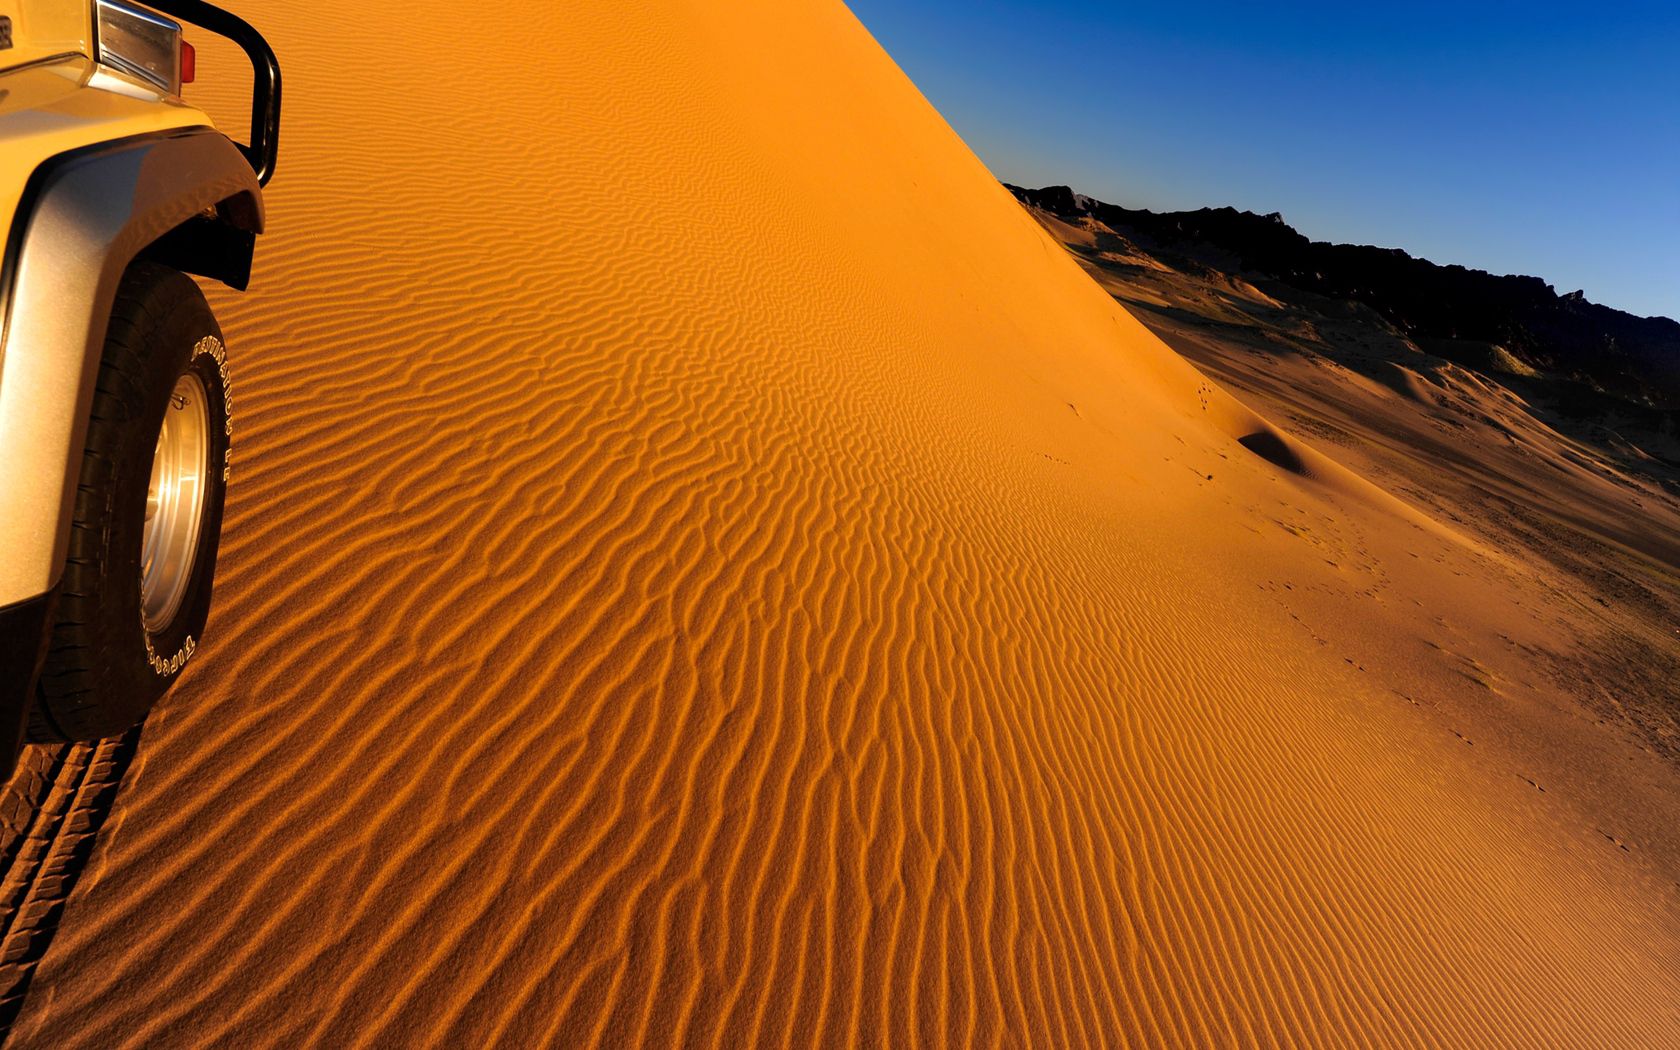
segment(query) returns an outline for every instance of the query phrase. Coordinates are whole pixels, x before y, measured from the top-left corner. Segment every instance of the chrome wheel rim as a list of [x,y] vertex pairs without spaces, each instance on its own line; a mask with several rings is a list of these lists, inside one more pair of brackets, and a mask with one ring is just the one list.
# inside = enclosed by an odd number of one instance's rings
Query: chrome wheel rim
[[189,371],[177,380],[159,432],[148,489],[143,535],[141,584],[142,618],[146,632],[156,635],[166,629],[174,619],[184,599],[197,554],[208,492],[209,420],[206,388],[197,375]]

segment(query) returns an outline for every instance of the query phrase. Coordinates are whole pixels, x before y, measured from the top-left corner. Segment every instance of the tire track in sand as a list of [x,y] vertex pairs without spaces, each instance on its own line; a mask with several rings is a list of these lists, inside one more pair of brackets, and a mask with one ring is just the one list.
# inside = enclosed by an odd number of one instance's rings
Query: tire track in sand
[[121,736],[98,742],[26,747],[11,778],[0,791],[0,1042],[4,1042],[24,1002],[37,967],[52,943],[65,904],[81,877],[104,826],[138,744],[140,726]]

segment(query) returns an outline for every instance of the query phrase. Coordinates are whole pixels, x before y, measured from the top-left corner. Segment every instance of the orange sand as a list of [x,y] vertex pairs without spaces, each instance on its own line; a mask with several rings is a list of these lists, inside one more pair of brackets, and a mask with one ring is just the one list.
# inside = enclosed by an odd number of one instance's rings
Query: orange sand
[[[1381,592],[1397,573],[1473,602],[1499,580],[1499,557],[1302,448],[1305,472],[1282,470],[1237,442],[1265,426],[1117,307],[995,182],[839,2],[413,4],[396,20],[365,6],[282,2],[249,9],[286,63],[287,129],[254,293],[216,297],[235,357],[235,463],[213,635],[185,682],[158,710],[16,1027],[16,1046],[804,1046],[1397,1044],[1651,1046],[1680,1042],[1680,924],[1672,880],[1446,734],[1291,618],[1288,595],[1353,584]],[[1374,641],[1441,612],[1408,606],[1369,620]]]

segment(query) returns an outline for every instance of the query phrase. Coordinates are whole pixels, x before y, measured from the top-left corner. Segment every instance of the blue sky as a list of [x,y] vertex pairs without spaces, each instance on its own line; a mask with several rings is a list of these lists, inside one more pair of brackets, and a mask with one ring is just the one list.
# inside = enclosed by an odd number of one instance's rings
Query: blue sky
[[1563,293],[1581,287],[1592,300],[1640,314],[1680,317],[1680,3],[1409,3],[1405,4],[1097,2],[1078,0],[847,0],[856,14],[1000,178],[1031,186],[1063,182],[1112,203],[1162,210],[1228,205],[1261,212],[1277,211],[1310,238],[1400,247],[1434,261],[1543,277]]

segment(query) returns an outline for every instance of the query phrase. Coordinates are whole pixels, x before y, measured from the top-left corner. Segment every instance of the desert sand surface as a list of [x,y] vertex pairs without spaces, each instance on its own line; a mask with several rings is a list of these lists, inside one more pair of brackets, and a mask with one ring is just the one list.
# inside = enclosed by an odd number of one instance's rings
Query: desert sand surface
[[[1492,748],[1451,721],[1469,678],[1395,671],[1431,645],[1482,662],[1490,622],[1521,646],[1563,645],[1555,617],[1515,602],[1529,567],[1493,537],[1288,435],[1186,362],[1109,295],[992,177],[839,2],[442,4],[422,0],[394,19],[371,8],[280,2],[239,7],[273,40],[288,78],[282,157],[252,293],[214,296],[235,362],[235,458],[211,638],[184,680],[132,739],[63,760],[121,772],[27,987],[10,1040],[15,1047],[1673,1045],[1680,1041],[1680,922],[1674,865],[1579,791],[1538,789],[1541,734]],[[1586,764],[1617,763],[1673,813],[1670,767],[1585,720]],[[199,73],[216,104],[238,98],[206,46]]]
[[1338,461],[1499,549],[1511,568],[1503,585],[1472,600],[1420,591],[1401,574],[1384,598],[1428,605],[1437,627],[1372,636],[1367,619],[1378,611],[1353,586],[1293,597],[1292,612],[1413,701],[1436,709],[1444,727],[1504,754],[1537,789],[1568,792],[1613,842],[1650,852],[1663,871],[1680,871],[1674,771],[1680,764],[1680,454],[1672,429],[1673,415],[1584,390],[1578,377],[1538,373],[1497,346],[1412,338],[1363,304],[1320,296],[1264,275],[1230,269],[1218,248],[1192,238],[1170,244],[1128,226],[1115,230],[1074,200],[1072,209],[1028,209],[1117,299],[1177,350],[1288,432],[1331,452]]

